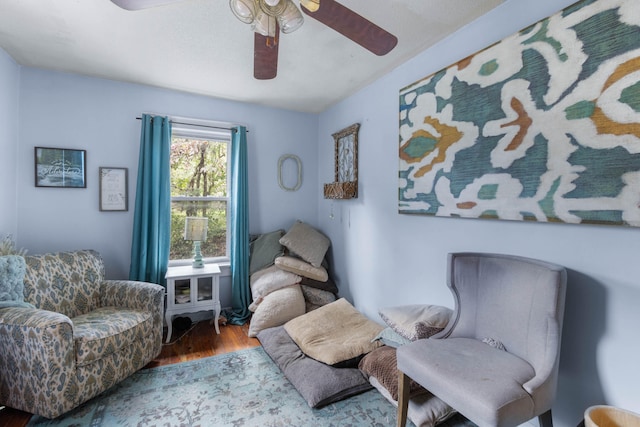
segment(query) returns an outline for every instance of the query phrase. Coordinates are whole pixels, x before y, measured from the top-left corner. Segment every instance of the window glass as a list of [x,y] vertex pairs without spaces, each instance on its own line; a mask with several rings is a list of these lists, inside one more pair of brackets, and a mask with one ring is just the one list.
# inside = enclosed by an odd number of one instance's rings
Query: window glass
[[221,258],[228,257],[228,182],[227,178],[229,141],[220,138],[210,139],[201,136],[195,137],[174,132],[172,136],[171,155],[171,238],[170,261],[193,259],[193,242],[184,240],[185,217],[208,217],[207,241],[201,242],[202,258]]

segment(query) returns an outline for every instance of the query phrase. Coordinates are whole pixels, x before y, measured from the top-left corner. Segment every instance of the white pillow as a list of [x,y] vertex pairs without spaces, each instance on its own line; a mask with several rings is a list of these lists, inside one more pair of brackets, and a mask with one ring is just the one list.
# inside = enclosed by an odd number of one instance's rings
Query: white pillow
[[253,301],[259,304],[263,298],[270,293],[276,290],[299,283],[303,279],[300,276],[290,272],[282,270],[275,265],[261,270],[251,275],[250,284]]
[[323,266],[315,267],[308,263],[300,259],[288,256],[283,256],[276,258],[275,265],[282,270],[288,271],[307,278],[322,282],[326,282],[328,279],[328,272]]
[[304,297],[299,285],[295,285],[277,290],[265,296],[262,302],[257,307],[251,319],[248,334],[249,337],[256,337],[261,330],[282,325],[288,321],[304,314],[306,309]]
[[280,244],[286,247],[290,250],[315,267],[320,267],[326,253],[330,245],[330,240],[322,233],[310,226],[300,221],[296,221],[289,231],[279,240]]
[[447,324],[453,312],[452,310],[446,307],[435,305],[405,305],[379,309],[379,314],[383,321],[396,332],[403,337],[412,341],[427,338],[441,331]]

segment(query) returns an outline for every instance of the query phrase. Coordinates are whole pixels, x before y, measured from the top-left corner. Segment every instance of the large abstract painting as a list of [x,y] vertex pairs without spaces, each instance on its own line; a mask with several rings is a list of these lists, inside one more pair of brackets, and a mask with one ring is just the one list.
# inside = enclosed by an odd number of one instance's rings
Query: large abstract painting
[[400,91],[399,174],[399,212],[440,216],[573,223],[591,223],[640,226],[640,6],[638,0],[584,0]]

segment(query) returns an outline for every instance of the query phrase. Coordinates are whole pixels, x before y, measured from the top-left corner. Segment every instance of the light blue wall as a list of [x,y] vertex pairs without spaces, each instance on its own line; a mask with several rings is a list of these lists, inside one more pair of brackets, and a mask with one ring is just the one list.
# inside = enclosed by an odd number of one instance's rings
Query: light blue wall
[[[18,230],[18,244],[33,252],[90,247],[104,253],[110,277],[125,277],[128,270],[132,213],[99,213],[97,173],[99,165],[128,167],[132,179],[136,171],[140,112],[150,112],[244,123],[250,129],[251,230],[257,232],[289,227],[296,218],[316,223],[332,240],[331,254],[341,292],[371,318],[378,320],[377,308],[396,304],[427,303],[453,305],[445,284],[446,252],[471,250],[519,254],[563,264],[570,269],[558,398],[553,412],[557,427],[576,426],[586,406],[604,402],[640,412],[639,374],[636,359],[640,349],[637,328],[640,323],[640,229],[409,216],[397,214],[398,126],[398,90],[570,4],[574,0],[508,0],[499,8],[401,66],[383,78],[319,116],[295,113],[140,86],[19,67],[0,50],[0,169],[13,167],[3,153],[11,151],[19,135],[16,175],[1,175],[0,204],[15,203],[15,190],[5,189],[17,185],[18,210],[16,214],[0,214],[0,232]],[[50,146],[87,149],[89,186],[86,190],[35,189],[33,179],[33,146]],[[359,154],[360,196],[351,202],[322,200],[321,184],[333,181],[333,141],[331,134],[355,122],[361,123]],[[297,154],[304,162],[304,183],[300,191],[288,194],[277,187],[276,165],[280,154]],[[135,186],[130,182],[130,204],[135,198]]]
[[[248,128],[250,207],[250,227],[252,232],[263,232],[289,227],[297,219],[312,222],[317,216],[317,149],[314,139],[307,136],[317,134],[317,116],[164,90],[155,88],[24,67],[21,72],[19,123],[18,214],[19,244],[33,253],[90,248],[98,250],[104,256],[108,278],[122,278],[128,276],[130,257],[131,234],[140,132],[140,121],[135,119],[145,112],[223,121],[244,124]],[[38,188],[34,186],[34,146],[87,149],[87,189]],[[100,166],[125,167],[129,168],[129,212],[99,212],[98,171]],[[289,153],[298,155],[303,161],[304,183],[298,192],[285,192],[279,188],[277,178],[277,163],[280,156]]]
[[640,352],[639,328],[640,319],[640,228],[549,224],[400,215],[397,211],[398,185],[398,94],[400,89],[449,65],[571,4],[574,0],[509,0],[492,12],[411,60],[368,87],[320,115],[319,128],[319,182],[332,182],[334,166],[332,133],[354,123],[361,123],[359,146],[359,198],[348,201],[325,201],[319,193],[319,226],[333,239],[332,256],[341,292],[353,300],[356,307],[378,321],[377,308],[386,306],[419,303],[454,305],[445,283],[446,253],[456,251],[479,251],[516,254],[550,261],[564,265],[570,270],[562,350],[559,392],[553,415],[558,427],[576,426],[587,406],[599,403],[609,403],[640,412],[640,371],[637,367],[637,356]]
[[20,76],[20,68],[9,55],[0,48],[0,239],[9,233],[17,239],[17,214],[16,199],[17,177],[16,173],[18,134],[18,100]]

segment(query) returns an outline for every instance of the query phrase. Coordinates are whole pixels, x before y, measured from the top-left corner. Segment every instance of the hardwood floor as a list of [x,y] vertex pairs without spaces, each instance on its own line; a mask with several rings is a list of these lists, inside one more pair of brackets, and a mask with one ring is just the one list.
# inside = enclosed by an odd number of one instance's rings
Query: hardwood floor
[[[260,344],[257,339],[248,337],[248,323],[242,326],[228,325],[220,325],[220,335],[216,335],[214,327],[209,321],[205,320],[197,323],[186,331],[173,330],[173,336],[178,338],[171,343],[164,344],[160,355],[147,365],[144,369],[193,360],[259,346]],[[31,418],[31,414],[9,408],[0,409],[0,427],[24,427]]]

